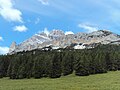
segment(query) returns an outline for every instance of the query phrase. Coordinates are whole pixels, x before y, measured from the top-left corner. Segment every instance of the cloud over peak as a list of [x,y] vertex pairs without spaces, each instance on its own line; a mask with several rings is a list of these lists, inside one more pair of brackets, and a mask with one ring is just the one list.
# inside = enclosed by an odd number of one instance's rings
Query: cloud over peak
[[22,16],[21,18],[22,14],[21,11],[13,7],[13,5],[12,0],[0,0],[0,15],[5,19],[8,21],[22,22],[23,22],[22,20]]
[[28,30],[28,28],[26,26],[22,25],[20,26],[16,26],[14,27],[14,31],[24,32]]
[[48,36],[50,33],[48,29],[46,28],[44,28],[43,32]]
[[98,31],[98,28],[91,25],[84,24],[80,24],[77,26],[85,30],[89,33],[94,31]]

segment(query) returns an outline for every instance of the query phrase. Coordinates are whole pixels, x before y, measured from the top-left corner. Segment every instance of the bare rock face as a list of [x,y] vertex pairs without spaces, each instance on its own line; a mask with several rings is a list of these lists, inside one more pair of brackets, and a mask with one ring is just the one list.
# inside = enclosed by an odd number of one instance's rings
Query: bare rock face
[[11,47],[10,45],[9,53],[14,53],[15,49],[16,51],[16,45],[17,47],[16,42],[12,42]]
[[[90,47],[94,48],[94,44],[100,43],[101,44],[120,44],[120,35],[115,34],[107,30],[100,30],[90,33],[81,33],[73,34],[65,35],[65,33],[61,30],[55,30],[51,31],[48,35],[44,33],[39,33],[34,35],[30,38],[22,42],[21,44],[17,45],[16,44],[14,41],[10,47],[9,53],[11,54],[12,53],[24,51],[29,51],[34,49],[38,49],[49,46],[62,48],[66,48],[66,47],[76,43],[78,45],[74,48],[77,49],[81,49],[88,48],[88,46],[92,46]],[[78,44],[83,43],[80,45]]]
[[49,36],[60,36],[65,35],[63,31],[61,30],[54,30],[50,32]]

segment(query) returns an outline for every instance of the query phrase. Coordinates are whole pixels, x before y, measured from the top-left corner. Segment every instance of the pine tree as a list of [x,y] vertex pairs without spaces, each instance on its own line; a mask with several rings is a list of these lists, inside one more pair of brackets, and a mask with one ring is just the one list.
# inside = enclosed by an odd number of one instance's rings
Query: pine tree
[[36,56],[34,60],[33,72],[34,78],[39,78],[43,77],[44,70],[43,66],[44,68],[43,64],[44,60],[42,56],[40,55],[38,56]]
[[108,64],[107,68],[108,66],[108,70],[112,71],[116,71],[118,68],[117,69],[118,64],[117,66],[117,61],[115,57],[114,52],[113,52],[109,54],[109,63],[106,64]]
[[62,72],[61,67],[61,61],[60,54],[58,53],[54,53],[51,59],[52,59],[51,65],[50,76],[48,77],[53,78],[59,78],[61,75],[61,70]]
[[97,54],[95,58],[95,61],[97,61],[96,66],[96,73],[106,73],[107,72],[106,65],[105,55],[102,51],[102,54],[101,52]]
[[75,72],[76,75],[79,76],[88,76],[89,74],[89,64],[88,60],[87,60],[85,55],[83,53],[79,55],[81,56],[80,57],[76,59]]
[[89,59],[89,73],[91,74],[95,74],[96,70],[95,72],[96,68],[95,65],[96,67],[96,62],[94,58],[95,56],[93,52],[89,52],[87,59]]
[[68,75],[72,73],[73,71],[73,58],[72,54],[71,54],[68,52],[67,51],[63,57],[62,62],[62,71],[63,75]]
[[21,55],[16,55],[12,61],[12,65],[14,66],[11,66],[11,70],[10,77],[12,79],[18,79],[18,70],[21,63],[20,56]]
[[119,52],[116,53],[117,59],[117,67],[119,71],[120,69],[120,56]]
[[4,74],[4,61],[2,55],[0,58],[0,78],[3,78]]
[[0,78],[8,76],[7,75],[7,71],[10,61],[10,60],[9,56],[5,56],[7,55],[3,56],[4,55],[1,56],[0,57]]

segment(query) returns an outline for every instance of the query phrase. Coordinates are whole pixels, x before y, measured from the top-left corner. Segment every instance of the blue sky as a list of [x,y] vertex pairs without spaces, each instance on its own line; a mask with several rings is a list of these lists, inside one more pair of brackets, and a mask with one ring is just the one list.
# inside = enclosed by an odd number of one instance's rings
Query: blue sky
[[0,54],[4,54],[8,51],[9,47],[13,41],[16,41],[17,43],[18,44],[26,39],[39,32],[44,31],[44,28],[46,28],[50,31],[54,29],[57,29],[65,31],[64,32],[68,31],[72,31],[73,33],[82,32],[90,32],[103,29],[108,30],[109,30],[115,33],[120,34],[119,27],[120,29],[120,1],[118,0],[0,0]]

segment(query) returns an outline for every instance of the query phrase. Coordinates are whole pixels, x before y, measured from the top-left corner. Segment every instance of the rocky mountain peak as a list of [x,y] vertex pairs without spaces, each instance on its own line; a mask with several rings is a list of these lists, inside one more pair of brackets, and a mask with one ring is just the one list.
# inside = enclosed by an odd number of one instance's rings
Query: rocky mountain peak
[[99,31],[95,31],[91,33],[88,34],[91,35],[99,35],[97,36],[101,35],[105,35],[106,36],[111,34],[113,33],[107,30],[97,30]]
[[35,34],[38,35],[39,35],[47,37],[48,35],[46,33],[42,32],[42,33]]
[[108,35],[113,34],[111,31],[107,30],[99,30],[99,32],[101,32],[107,36]]
[[38,49],[48,46],[52,46],[54,48],[58,47],[60,48],[64,48],[71,45],[71,44],[78,43],[76,44],[82,43],[74,48],[78,48],[79,49],[89,47],[91,44],[93,49],[95,43],[96,44],[120,44],[120,35],[115,34],[107,30],[101,30],[95,31],[91,33],[80,33],[69,35],[65,35],[65,33],[61,30],[53,30],[47,35],[48,34],[41,32],[43,33],[39,33],[34,35],[30,38],[21,43],[22,44],[16,45],[16,44],[14,41],[10,47],[9,53],[14,52],[29,51],[29,50]]
[[50,33],[50,36],[60,36],[65,35],[63,31],[61,30],[54,30],[56,29],[52,30]]
[[11,47],[10,45],[9,53],[15,52],[13,51],[15,50],[17,45],[16,46],[16,42],[12,42]]

